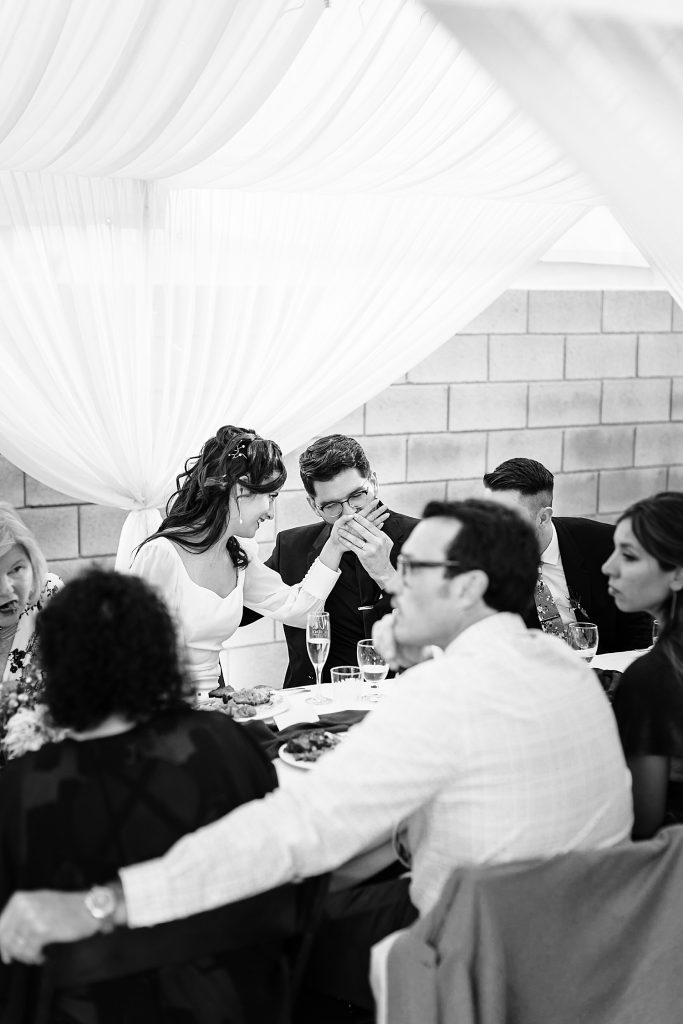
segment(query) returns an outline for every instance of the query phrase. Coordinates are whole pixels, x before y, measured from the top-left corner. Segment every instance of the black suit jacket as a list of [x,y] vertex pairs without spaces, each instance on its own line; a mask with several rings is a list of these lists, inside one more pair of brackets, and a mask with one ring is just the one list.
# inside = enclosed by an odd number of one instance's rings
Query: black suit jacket
[[[649,646],[651,642],[651,618],[644,613],[626,614],[619,611],[607,590],[608,580],[600,568],[613,551],[614,526],[578,517],[553,518],[558,539],[562,566],[577,619],[596,623],[599,631],[598,653],[638,649]],[[527,626],[541,628],[534,605],[526,619]]]
[[[287,585],[296,585],[301,581],[329,537],[330,527],[325,522],[283,530],[277,535],[274,549],[266,564],[278,572]],[[345,556],[354,560],[357,584],[357,608],[365,607],[361,614],[362,630],[359,635],[344,635],[343,640],[354,648],[359,639],[370,636],[373,623],[391,611],[390,597],[384,594],[378,585],[363,568],[355,556]],[[283,686],[288,687],[310,683],[316,678],[307,652],[305,629],[284,625],[284,631],[288,647],[289,661]],[[383,531],[394,541],[390,558],[394,568],[402,545],[419,520],[390,511],[389,518],[384,522]],[[331,655],[323,669],[323,680],[328,681],[330,669],[340,662]],[[240,625],[247,625],[261,616],[246,608]],[[340,625],[331,614],[331,632],[339,631]]]

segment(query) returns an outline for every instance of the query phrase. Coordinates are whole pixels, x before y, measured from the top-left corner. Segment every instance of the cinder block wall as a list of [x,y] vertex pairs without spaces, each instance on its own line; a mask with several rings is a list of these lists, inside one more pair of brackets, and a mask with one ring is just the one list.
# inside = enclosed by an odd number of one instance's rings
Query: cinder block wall
[[[482,474],[507,458],[520,455],[539,459],[556,474],[556,511],[612,521],[630,501],[663,488],[683,489],[683,313],[665,292],[535,292],[509,291],[466,328],[385,391],[328,429],[354,435],[363,444],[380,479],[382,499],[395,509],[418,516],[427,499],[465,497],[479,491]],[[38,537],[53,568],[66,578],[93,560],[111,566],[124,513],[85,504],[38,484],[0,457],[0,494],[18,508]],[[263,619],[234,636],[226,658],[232,683],[281,681],[286,659],[281,627]],[[262,527],[262,552],[267,556],[276,530],[315,520],[298,480],[298,451],[288,454],[289,480],[279,499],[276,522]]]

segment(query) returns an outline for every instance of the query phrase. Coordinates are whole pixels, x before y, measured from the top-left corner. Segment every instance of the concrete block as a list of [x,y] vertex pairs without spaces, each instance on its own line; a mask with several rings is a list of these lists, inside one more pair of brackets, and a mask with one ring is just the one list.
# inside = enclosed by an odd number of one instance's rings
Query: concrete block
[[228,677],[225,681],[235,688],[248,687],[258,684],[266,684],[277,688],[281,686],[288,663],[287,646],[283,643],[271,643],[246,647],[238,647],[229,650],[224,661],[227,665]]
[[447,500],[452,501],[465,500],[471,498],[485,498],[486,496],[481,477],[465,480],[456,480],[448,481],[447,486]]
[[446,481],[432,481],[430,482],[395,484],[382,488],[381,496],[386,505],[394,511],[413,516],[420,517],[427,502],[433,500],[445,500],[446,494]]
[[609,336],[597,334],[582,336],[568,336],[566,341],[565,379],[579,379],[613,377],[632,377],[636,375],[636,335],[622,334]]
[[2,455],[0,455],[0,500],[7,502],[13,506],[18,508],[24,505],[24,473]]
[[672,331],[683,331],[683,311],[679,305],[673,300],[673,310]]
[[496,384],[454,384],[450,388],[448,429],[452,431],[461,431],[484,430],[521,427],[526,426],[527,408],[527,385],[523,383],[500,383]]
[[44,484],[30,476],[26,474],[25,481],[25,502],[27,506],[51,506],[56,505],[79,504],[82,500],[65,493],[54,489]]
[[406,451],[407,439],[405,435],[374,435],[366,438],[362,437],[358,438],[365,451],[370,463],[371,469],[376,472],[380,485],[393,482],[403,482],[406,478],[406,464],[407,458]]
[[600,422],[600,407],[601,385],[600,381],[589,381],[584,380],[566,382],[558,381],[551,383],[532,383],[529,387],[529,426],[581,425]]
[[668,472],[668,480],[667,489],[674,490],[683,491],[683,465],[676,466],[670,466]]
[[562,467],[562,430],[548,429],[536,429],[534,430],[502,431],[490,432],[488,438],[487,471],[491,471],[501,463],[511,458],[521,457],[532,458],[542,463],[553,473]]
[[274,642],[275,636],[274,620],[268,617],[264,616],[247,626],[241,627],[229,638],[225,645],[226,649],[230,650],[234,648],[244,647]]
[[683,419],[683,378],[677,378],[672,383],[672,397],[671,420],[679,420]]
[[594,515],[597,510],[598,480],[598,472],[578,473],[562,473],[555,475],[553,508],[555,513],[560,516],[587,516]]
[[671,385],[669,379],[657,379],[609,380],[603,382],[602,423],[633,422],[644,422],[669,419]]
[[560,335],[539,334],[519,335],[492,335],[489,344],[489,377],[491,381],[562,379],[564,364],[564,337]]
[[636,427],[635,460],[635,466],[662,465],[676,464],[680,462],[683,449],[683,423],[677,423],[649,424]]
[[78,510],[76,506],[58,506],[53,507],[26,509],[21,510],[21,517],[35,535],[47,560],[77,558],[79,554],[78,539]]
[[80,531],[80,555],[85,556],[93,556],[115,554],[117,549],[121,530],[128,513],[124,510],[94,505],[81,505],[79,509]]
[[275,522],[275,533],[279,532],[285,529],[320,521],[318,517],[310,507],[307,501],[303,487],[290,492],[282,492],[276,503]]
[[430,435],[416,435],[408,439],[408,480],[436,480],[482,476],[485,470],[486,448],[486,433],[457,433]]
[[665,489],[666,485],[667,472],[666,468],[656,468],[652,469],[606,470],[600,473],[598,513],[620,513],[631,504],[636,501]]
[[523,290],[509,290],[500,295],[493,303],[464,328],[462,333],[471,334],[486,334],[499,332],[514,333],[519,332],[523,333],[527,331],[527,311],[528,293]]
[[670,333],[666,334],[640,334],[638,349],[638,376],[642,377],[655,376],[676,376],[683,375],[683,333]]
[[591,291],[535,291],[529,293],[529,332],[569,333],[595,332],[601,330],[602,293]]
[[115,556],[111,555],[94,558],[82,558],[62,560],[49,560],[49,571],[56,573],[65,583],[74,578],[82,572],[92,568],[97,568],[109,571],[115,569]]
[[604,293],[602,330],[609,332],[671,331],[673,300],[669,293],[652,291],[608,291]]
[[445,430],[447,425],[448,390],[446,386],[430,385],[425,384],[392,386],[369,401],[366,406],[366,434],[415,433]]
[[407,373],[407,380],[415,383],[464,381],[485,381],[487,377],[487,336],[480,334],[461,334],[454,337]]
[[563,467],[564,471],[630,467],[633,465],[633,443],[634,428],[630,427],[592,427],[567,429],[565,433]]
[[365,426],[365,404],[351,411],[340,420],[333,423],[325,430],[321,436],[338,433],[354,437],[364,432]]

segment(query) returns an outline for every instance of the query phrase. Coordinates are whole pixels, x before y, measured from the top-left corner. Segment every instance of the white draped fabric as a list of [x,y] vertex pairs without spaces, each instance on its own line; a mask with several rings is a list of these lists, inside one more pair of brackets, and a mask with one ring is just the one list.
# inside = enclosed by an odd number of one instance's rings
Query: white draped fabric
[[683,205],[681,201],[683,174],[683,6],[676,0],[593,0],[589,3],[572,0],[492,0],[484,5],[474,0],[424,0],[427,5],[482,64],[594,182],[610,203],[615,215],[649,263],[661,273],[678,303],[683,304]]
[[119,0],[113,5],[85,0],[0,0],[0,90],[7,99],[0,124],[0,332],[4,387],[0,415],[0,450],[16,464],[51,486],[87,500],[132,510],[118,554],[126,565],[131,547],[148,533],[182,463],[224,421],[252,426],[289,450],[382,390],[486,307],[524,267],[535,261],[599,196],[435,20],[412,0],[362,0],[325,7],[319,0],[172,0]]

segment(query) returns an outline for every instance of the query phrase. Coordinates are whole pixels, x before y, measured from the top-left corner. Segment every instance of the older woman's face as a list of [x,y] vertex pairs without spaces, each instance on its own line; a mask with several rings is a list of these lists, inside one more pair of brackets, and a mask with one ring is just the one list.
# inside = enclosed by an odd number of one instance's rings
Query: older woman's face
[[19,545],[14,545],[4,554],[0,556],[0,627],[15,625],[19,617],[27,606],[28,600],[33,584],[33,573],[31,563],[24,548]]

